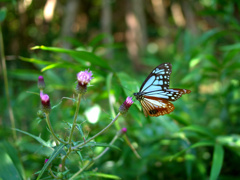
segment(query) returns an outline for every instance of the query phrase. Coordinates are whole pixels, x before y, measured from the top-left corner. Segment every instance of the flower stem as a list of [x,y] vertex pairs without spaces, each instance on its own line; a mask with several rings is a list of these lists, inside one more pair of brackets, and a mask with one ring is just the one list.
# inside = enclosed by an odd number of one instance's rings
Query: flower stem
[[121,114],[122,113],[118,113],[116,117],[103,129],[98,133],[92,137],[80,144],[73,147],[72,148],[72,149],[76,149],[81,147],[88,143],[89,142],[94,139],[98,136],[100,135],[108,129],[118,118]]
[[70,180],[72,180],[76,177],[81,173],[88,167],[95,162],[91,161],[90,161],[82,168],[69,179]]
[[62,166],[61,171],[63,172],[65,169],[65,163],[66,159],[71,152],[72,152],[71,148],[69,148],[67,154],[63,157],[62,162]]
[[[69,180],[73,179],[81,173],[91,165],[98,159],[104,155],[109,149],[109,147],[108,147],[103,150],[105,151],[102,151],[102,153],[98,155],[98,156],[94,158],[90,161],[82,168],[72,176]],[[118,131],[112,140],[109,144],[109,145],[113,145],[113,144],[118,138],[121,134],[120,134]]]
[[58,141],[64,144],[68,144],[67,143],[59,139],[54,132],[54,131],[51,125],[49,117],[49,113],[45,113],[46,117],[46,121],[48,126],[51,133],[57,141]]
[[73,134],[75,126],[76,126],[76,122],[79,110],[81,99],[82,95],[80,94],[78,94],[77,100],[77,104],[76,108],[73,122],[70,134],[68,143],[71,144]]
[[5,90],[7,103],[8,105],[9,116],[11,124],[13,136],[13,138],[16,142],[17,141],[17,137],[15,128],[16,128],[15,124],[15,120],[13,111],[10,101],[11,103],[11,100],[9,92],[10,91],[9,89],[7,73],[6,58],[5,60],[4,49],[3,38],[1,26],[0,24],[0,58],[2,62],[3,79],[4,83]]
[[[108,147],[104,149],[101,154],[100,153],[97,157],[93,158],[93,161],[95,161],[104,155],[109,149],[109,147]],[[117,133],[109,144],[109,145],[113,145],[114,142],[119,138],[120,134],[118,131]]]

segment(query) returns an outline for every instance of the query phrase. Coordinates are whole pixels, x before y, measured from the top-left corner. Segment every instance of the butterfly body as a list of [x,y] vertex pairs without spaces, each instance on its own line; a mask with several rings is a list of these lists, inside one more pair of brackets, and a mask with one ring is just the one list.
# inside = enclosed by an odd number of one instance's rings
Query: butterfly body
[[185,89],[169,89],[169,85],[170,75],[172,71],[172,65],[169,63],[165,63],[156,67],[149,75],[143,83],[141,87],[139,92],[133,94],[136,98],[141,104],[142,105],[145,116],[158,116],[166,114],[168,114],[173,111],[175,107],[174,106],[170,101],[175,101],[180,98],[183,94],[189,93],[192,91]]

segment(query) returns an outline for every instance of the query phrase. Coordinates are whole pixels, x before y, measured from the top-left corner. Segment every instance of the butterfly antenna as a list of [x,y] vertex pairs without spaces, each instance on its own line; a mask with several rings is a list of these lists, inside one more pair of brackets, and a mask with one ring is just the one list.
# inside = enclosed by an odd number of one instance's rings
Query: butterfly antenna
[[132,93],[133,93],[133,91],[124,86],[121,86],[124,88],[128,90]]

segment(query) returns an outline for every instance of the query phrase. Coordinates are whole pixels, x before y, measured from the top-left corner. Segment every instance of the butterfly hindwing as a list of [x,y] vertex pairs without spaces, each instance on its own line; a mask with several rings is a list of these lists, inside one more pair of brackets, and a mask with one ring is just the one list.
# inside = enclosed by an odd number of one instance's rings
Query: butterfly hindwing
[[166,100],[162,99],[157,99],[143,98],[145,99],[141,101],[141,104],[143,108],[144,114],[147,118],[148,114],[150,116],[154,116],[156,117],[162,115],[168,114],[174,110],[174,105],[170,102]]

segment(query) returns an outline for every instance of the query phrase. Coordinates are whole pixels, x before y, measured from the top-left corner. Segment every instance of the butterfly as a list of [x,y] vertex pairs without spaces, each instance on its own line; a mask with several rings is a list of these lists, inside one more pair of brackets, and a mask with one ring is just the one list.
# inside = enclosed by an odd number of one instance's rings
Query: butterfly
[[163,63],[158,66],[152,70],[152,71],[149,75],[145,80],[142,85],[139,92],[133,94],[140,103],[141,103],[143,110],[145,116],[155,116],[155,117],[171,113],[175,108],[173,104],[169,101],[175,101],[180,98],[183,94],[188,94],[192,91],[185,89],[169,89],[169,83],[170,75],[172,71],[172,65],[169,63]]

